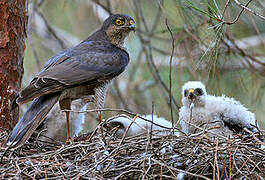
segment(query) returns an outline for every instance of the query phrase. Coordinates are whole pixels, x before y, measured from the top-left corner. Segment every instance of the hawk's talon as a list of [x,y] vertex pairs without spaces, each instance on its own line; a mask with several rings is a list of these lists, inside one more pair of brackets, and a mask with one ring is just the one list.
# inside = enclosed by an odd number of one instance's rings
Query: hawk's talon
[[68,145],[73,143],[73,139],[70,137],[68,137],[65,143],[66,144]]

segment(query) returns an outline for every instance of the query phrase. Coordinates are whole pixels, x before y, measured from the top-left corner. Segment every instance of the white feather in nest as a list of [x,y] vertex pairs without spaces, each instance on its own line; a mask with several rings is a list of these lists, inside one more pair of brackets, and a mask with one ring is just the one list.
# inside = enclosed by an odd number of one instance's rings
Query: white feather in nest
[[[240,102],[232,98],[221,96],[207,95],[206,89],[203,83],[199,81],[188,81],[182,88],[182,101],[183,105],[179,112],[179,118],[183,133],[195,133],[201,131],[198,127],[205,129],[210,129],[211,132],[226,136],[241,132],[245,127],[253,132],[257,132],[256,124],[255,115],[251,112],[246,109]],[[214,135],[209,133],[208,135]]]
[[[168,134],[172,131],[167,130],[172,127],[172,123],[166,120],[165,118],[156,116],[157,115],[153,115],[153,124],[152,121],[152,115],[148,115],[140,116],[144,119],[139,118],[138,116],[135,120],[127,115],[122,114],[117,116],[109,118],[107,121],[107,129],[112,129],[116,127],[118,128],[116,133],[116,137],[121,138],[122,138],[127,128],[130,126],[126,133],[126,137],[134,136],[137,135],[142,134],[146,134],[152,130],[153,134],[158,135],[163,135]],[[179,133],[175,131],[175,135],[179,135]],[[150,121],[143,120],[147,119]]]
[[[59,107],[59,103],[56,103],[52,109],[46,117],[44,124],[44,126],[40,129],[41,131],[41,135],[40,133],[39,139],[43,141],[51,141],[55,140],[56,141],[65,142],[67,138],[66,121],[65,116],[65,112],[61,111]],[[71,112],[70,115],[71,130],[71,134],[72,136],[76,136],[81,132],[83,128],[83,124],[86,118],[86,117],[85,113],[79,113]],[[73,111],[81,111],[86,110],[87,102],[87,101],[81,99],[79,100],[73,101],[71,107]]]

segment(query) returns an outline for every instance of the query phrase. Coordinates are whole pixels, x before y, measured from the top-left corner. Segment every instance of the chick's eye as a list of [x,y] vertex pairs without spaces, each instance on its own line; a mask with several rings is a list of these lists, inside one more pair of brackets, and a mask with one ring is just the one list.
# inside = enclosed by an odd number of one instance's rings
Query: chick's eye
[[124,24],[124,21],[120,19],[116,19],[116,22],[115,20],[116,25],[118,25],[119,26]]
[[184,92],[184,96],[187,97],[188,93],[188,90],[185,90]]
[[129,22],[130,25],[134,24],[134,22],[135,21],[131,20]]
[[202,94],[203,96],[203,92],[202,89],[198,88],[196,90],[197,94],[201,96]]

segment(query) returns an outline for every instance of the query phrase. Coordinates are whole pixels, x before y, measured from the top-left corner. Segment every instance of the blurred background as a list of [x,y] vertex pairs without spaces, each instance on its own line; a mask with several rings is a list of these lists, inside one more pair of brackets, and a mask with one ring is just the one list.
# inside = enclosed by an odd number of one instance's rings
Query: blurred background
[[[174,121],[178,122],[178,109],[182,106],[181,99],[181,88],[184,83],[190,80],[201,80],[206,86],[209,94],[214,94],[218,96],[224,94],[239,101],[255,114],[261,128],[265,129],[265,14],[265,0],[259,0],[230,0],[198,0],[194,1],[182,0],[110,0],[31,0],[28,5],[29,13],[28,37],[24,61],[24,69],[23,86],[27,85],[35,74],[37,74],[45,62],[51,57],[63,49],[76,45],[101,26],[102,22],[112,13],[123,13],[131,15],[135,19],[137,28],[136,33],[131,33],[125,45],[130,54],[130,63],[126,71],[113,82],[108,91],[105,107],[110,108],[124,109],[139,114],[151,114],[153,110],[156,115],[171,119],[171,107]],[[84,125],[85,129],[91,129],[96,125],[95,114],[90,116]],[[104,119],[118,113],[112,112],[104,112]],[[242,11],[242,6],[246,6],[250,9]],[[26,110],[26,105],[22,107],[22,111]]]

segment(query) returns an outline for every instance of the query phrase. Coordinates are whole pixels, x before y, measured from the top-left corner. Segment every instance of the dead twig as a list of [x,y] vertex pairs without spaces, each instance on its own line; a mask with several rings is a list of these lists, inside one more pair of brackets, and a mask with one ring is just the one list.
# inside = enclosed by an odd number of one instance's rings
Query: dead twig
[[[175,47],[175,43],[174,39],[173,34],[168,24],[168,20],[166,18],[165,23],[167,28],[170,34],[172,41],[171,40],[172,49],[170,57],[169,75],[169,97],[170,111],[172,126],[173,128],[174,126],[174,119],[173,115],[172,102],[172,63],[174,52]],[[174,133],[174,130],[173,131]]]
[[[236,23],[239,19],[245,9],[246,8],[242,8],[242,9],[237,16],[233,21],[223,21],[222,23],[224,24],[231,25]],[[250,4],[252,0],[249,0],[244,7],[246,7]],[[234,0],[235,2],[237,1],[235,0]]]
[[246,6],[248,5],[243,6],[245,5],[242,5],[238,0],[234,0],[235,3],[239,6],[247,11],[248,11],[253,14],[264,20],[265,20],[265,17],[255,12],[251,9],[247,7]]

